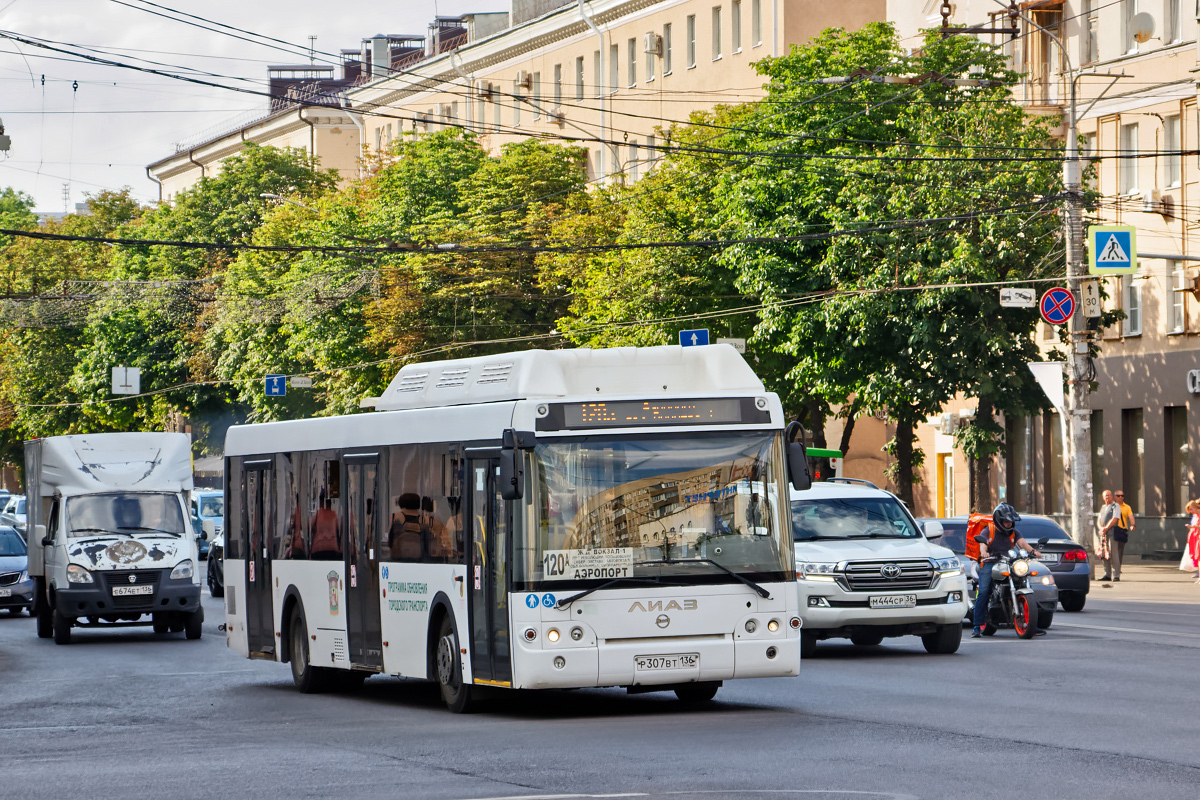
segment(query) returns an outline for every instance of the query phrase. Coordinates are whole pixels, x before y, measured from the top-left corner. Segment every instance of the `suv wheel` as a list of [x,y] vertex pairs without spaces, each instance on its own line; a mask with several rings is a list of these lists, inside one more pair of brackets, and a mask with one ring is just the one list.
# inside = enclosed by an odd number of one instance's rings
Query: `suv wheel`
[[922,640],[925,649],[932,654],[953,654],[959,649],[962,637],[962,627],[959,623],[939,626],[936,632],[923,635]]

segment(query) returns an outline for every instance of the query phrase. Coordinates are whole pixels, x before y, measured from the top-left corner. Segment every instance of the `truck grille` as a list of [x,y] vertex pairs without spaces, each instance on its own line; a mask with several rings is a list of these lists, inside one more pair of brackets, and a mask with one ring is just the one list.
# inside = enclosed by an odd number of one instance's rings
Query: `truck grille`
[[[845,569],[844,588],[850,591],[908,591],[929,589],[934,576],[934,568],[930,561],[923,559],[910,559],[906,560],[881,560],[848,562]],[[883,571],[889,564],[899,568],[900,572],[896,578],[885,577]]]
[[155,594],[111,596],[111,588],[118,586],[144,585],[149,584],[158,585],[162,576],[162,570],[126,570],[98,573],[103,575],[109,589],[113,606],[117,608],[143,606],[150,604],[154,600]]

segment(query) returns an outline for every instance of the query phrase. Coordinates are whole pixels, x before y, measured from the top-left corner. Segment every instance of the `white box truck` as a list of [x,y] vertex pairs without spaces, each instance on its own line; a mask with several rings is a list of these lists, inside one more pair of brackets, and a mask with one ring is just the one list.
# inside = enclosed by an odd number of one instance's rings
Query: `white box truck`
[[129,432],[51,437],[25,442],[29,572],[35,583],[35,609],[38,637],[69,643],[73,627],[151,623],[156,633],[185,631],[189,640],[201,637],[203,617],[200,595],[197,537],[187,515],[187,494],[193,487],[189,437],[180,433]]

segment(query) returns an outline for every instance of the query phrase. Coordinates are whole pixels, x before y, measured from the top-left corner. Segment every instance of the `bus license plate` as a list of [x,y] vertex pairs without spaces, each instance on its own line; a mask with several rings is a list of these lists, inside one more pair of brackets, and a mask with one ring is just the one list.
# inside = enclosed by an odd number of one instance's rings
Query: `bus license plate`
[[869,603],[871,608],[914,608],[916,605],[916,594],[903,594],[905,595],[875,596],[869,598]]
[[145,595],[153,594],[154,589],[153,585],[134,585],[136,586],[112,587],[112,596]]
[[684,669],[699,669],[699,653],[690,653],[688,654],[657,655],[635,656],[636,670],[641,671],[673,670]]

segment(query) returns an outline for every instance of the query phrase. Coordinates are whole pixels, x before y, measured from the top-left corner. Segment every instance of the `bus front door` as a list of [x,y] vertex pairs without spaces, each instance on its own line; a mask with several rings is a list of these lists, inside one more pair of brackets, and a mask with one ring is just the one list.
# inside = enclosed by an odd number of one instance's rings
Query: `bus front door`
[[246,596],[245,600],[248,647],[251,658],[275,658],[276,648],[273,617],[274,612],[269,544],[272,524],[272,492],[273,462],[270,458],[259,461],[248,461],[243,463],[242,506],[244,515],[242,529],[247,533],[248,541],[244,542],[246,563]]
[[509,526],[505,503],[499,493],[497,480],[498,462],[491,459],[472,459],[468,466],[470,506],[468,512],[472,531],[467,580],[470,592],[471,667],[475,683],[505,686],[511,686],[512,674],[509,631],[507,561]]
[[347,500],[345,561],[348,645],[351,665],[378,670],[382,668],[382,645],[380,591],[375,547],[378,510],[377,499],[378,453],[344,456]]

